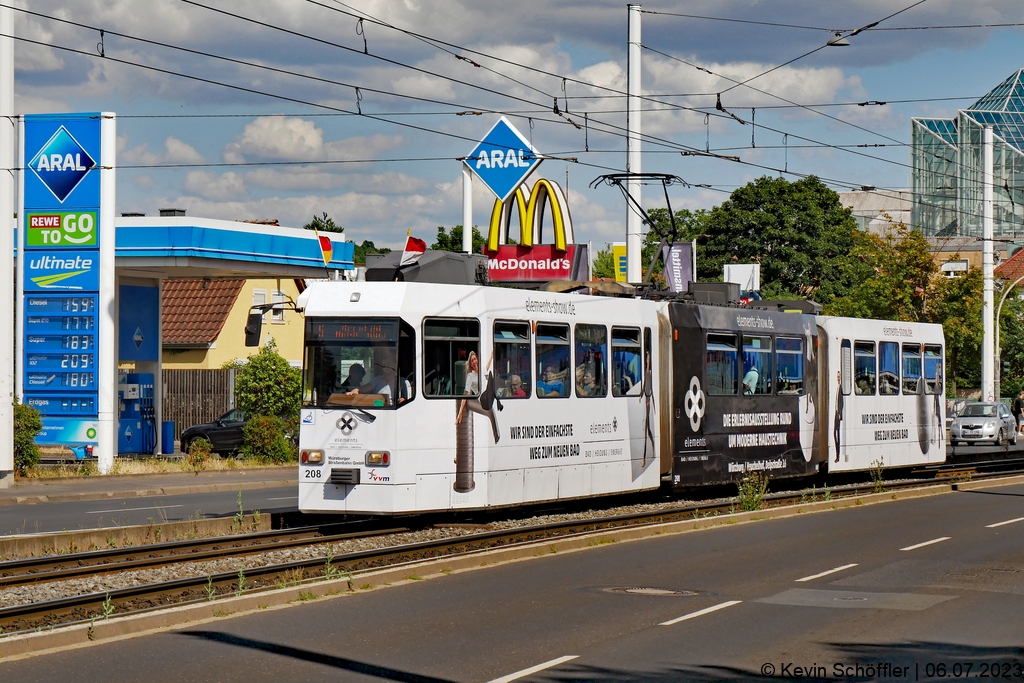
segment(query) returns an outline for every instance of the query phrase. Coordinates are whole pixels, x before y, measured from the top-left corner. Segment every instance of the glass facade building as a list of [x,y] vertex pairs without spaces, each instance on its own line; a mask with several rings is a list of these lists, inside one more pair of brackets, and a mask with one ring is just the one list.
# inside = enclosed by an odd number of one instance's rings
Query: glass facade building
[[993,222],[995,237],[1014,238],[1024,237],[1024,68],[1015,73],[967,109],[960,111],[955,119],[935,119],[915,118],[911,120],[911,135],[913,191],[912,223],[927,236],[940,237],[964,236],[980,237],[982,233],[982,129],[987,125],[993,128]]

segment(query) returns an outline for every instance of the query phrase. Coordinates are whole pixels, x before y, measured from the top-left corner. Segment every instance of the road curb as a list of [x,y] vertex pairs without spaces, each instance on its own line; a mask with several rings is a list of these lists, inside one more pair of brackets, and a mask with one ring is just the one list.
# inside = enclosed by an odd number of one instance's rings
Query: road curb
[[1020,484],[1024,483],[1024,475],[1002,478],[995,480],[982,480],[958,483],[952,484],[953,490],[958,491],[968,491]]
[[279,479],[228,483],[224,482],[204,484],[166,486],[149,488],[48,495],[4,496],[0,498],[0,506],[11,505],[30,505],[48,503],[102,500],[117,498],[138,498],[165,495],[176,495],[288,487],[298,487],[297,477]]
[[169,608],[157,611],[53,629],[48,631],[17,635],[0,639],[0,661],[7,661],[151,634],[262,611],[284,608],[324,598],[343,597],[445,576],[563,553],[583,551],[618,542],[630,542],[667,535],[864,506],[950,493],[954,489],[948,483],[923,488],[880,493],[752,511],[601,531],[574,537],[479,551],[456,557],[431,559],[383,569],[356,573],[349,577]]

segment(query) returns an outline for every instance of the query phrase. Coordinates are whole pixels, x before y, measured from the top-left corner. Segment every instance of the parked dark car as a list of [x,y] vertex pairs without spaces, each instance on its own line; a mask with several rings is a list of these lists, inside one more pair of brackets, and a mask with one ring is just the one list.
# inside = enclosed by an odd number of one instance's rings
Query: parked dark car
[[248,420],[244,412],[240,409],[236,408],[220,416],[212,422],[194,425],[184,430],[180,435],[181,452],[187,453],[192,442],[200,438],[206,438],[212,445],[212,451],[219,453],[229,453],[237,451],[241,447],[243,439],[243,430]]

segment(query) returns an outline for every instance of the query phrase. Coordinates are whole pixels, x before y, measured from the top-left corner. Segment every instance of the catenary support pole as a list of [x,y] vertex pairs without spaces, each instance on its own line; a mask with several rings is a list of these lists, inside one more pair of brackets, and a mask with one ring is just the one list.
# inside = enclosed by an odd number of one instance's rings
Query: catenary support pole
[[14,420],[15,351],[13,330],[15,318],[14,263],[15,191],[16,186],[14,172],[16,165],[15,136],[16,120],[14,114],[14,64],[13,37],[14,28],[13,9],[0,5],[0,37],[0,50],[0,331],[0,418],[0,489],[13,485],[14,456],[13,452]]
[[[628,11],[627,120],[627,149],[626,170],[630,173],[642,173],[640,136],[642,131],[640,110],[641,78],[641,4],[628,4]],[[627,202],[626,232],[627,252],[627,279],[629,283],[638,284],[643,280],[641,261],[642,257],[643,224],[640,214]],[[642,185],[638,180],[627,180],[626,190],[638,205],[642,205],[641,197]]]
[[466,253],[472,253],[472,218],[473,214],[472,205],[472,172],[468,164],[464,162],[462,165],[463,197],[463,251]]
[[983,264],[984,289],[983,300],[982,392],[986,400],[998,400],[999,396],[995,394],[994,379],[995,373],[998,369],[994,368],[994,300],[993,277],[994,263],[993,250],[993,130],[990,126],[984,126],[983,132],[982,166],[983,194],[982,212]]

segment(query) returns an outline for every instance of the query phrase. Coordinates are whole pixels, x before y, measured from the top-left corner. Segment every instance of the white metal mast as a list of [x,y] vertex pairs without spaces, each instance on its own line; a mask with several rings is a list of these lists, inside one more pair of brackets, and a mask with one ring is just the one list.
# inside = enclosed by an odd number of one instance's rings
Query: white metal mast
[[[628,4],[628,11],[627,118],[627,148],[626,171],[630,173],[642,173],[641,160],[641,122],[640,105],[641,83],[641,4]],[[641,260],[643,233],[643,225],[641,217],[635,209],[627,203],[627,236],[627,279],[629,283],[639,283],[643,280]],[[642,205],[642,187],[639,180],[627,180],[626,189],[637,205]]]

